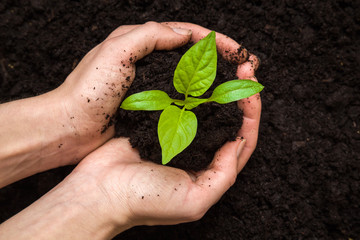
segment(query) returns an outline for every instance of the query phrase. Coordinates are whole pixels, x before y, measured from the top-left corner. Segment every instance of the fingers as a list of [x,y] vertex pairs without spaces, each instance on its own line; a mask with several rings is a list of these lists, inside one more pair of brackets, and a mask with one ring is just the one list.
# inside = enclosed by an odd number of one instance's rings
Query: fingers
[[116,37],[118,37],[129,32],[134,29],[142,25],[123,25],[119,27],[114,30],[105,40],[110,39]]
[[[261,112],[261,102],[260,95],[259,93],[248,98],[238,101],[238,107],[243,110],[243,124],[241,129],[239,130],[238,135],[248,140],[245,147],[239,158],[239,164],[237,169],[239,172],[243,168],[255,149],[257,144],[258,134]],[[239,79],[250,79],[256,82],[255,72],[259,65],[259,61],[257,57],[251,54],[248,60],[244,63],[238,66],[237,75]]]
[[200,202],[197,203],[204,208],[204,212],[209,207],[216,203],[220,198],[235,182],[238,172],[238,157],[244,149],[246,141],[240,138],[237,138],[236,141],[228,142],[216,153],[214,158],[208,169],[198,174],[197,178],[195,182],[197,187],[193,189],[194,190],[189,193],[192,194],[191,199],[196,199]]
[[[243,126],[237,135],[244,137],[247,141],[246,145],[239,159],[239,163],[237,167],[237,172],[239,172],[244,166],[255,149],[257,143],[261,109],[261,104],[260,95],[257,94],[247,99],[244,99],[238,102],[239,108],[243,110],[244,114]],[[259,61],[257,57],[247,52],[247,50],[230,38],[220,33],[216,33],[216,42],[219,53],[226,59],[231,62],[239,64],[237,71],[237,75],[239,79],[250,79],[256,81],[255,72],[259,65]],[[192,34],[191,41],[197,42],[208,34],[210,30],[194,24],[177,22],[164,22],[163,25],[174,27],[192,29]]]
[[[243,110],[244,114],[243,126],[237,135],[247,139],[247,141],[244,150],[239,158],[239,164],[237,164],[237,172],[239,172],[244,166],[255,149],[257,143],[261,109],[261,104],[260,95],[258,94],[238,102],[239,108]],[[220,33],[216,33],[216,42],[219,53],[226,59],[231,62],[238,63],[237,75],[239,79],[250,79],[256,81],[255,72],[259,65],[259,61],[257,57],[247,52],[247,50],[230,38]],[[208,34],[210,30],[191,23],[171,22],[165,22],[161,24],[168,26],[180,28],[192,29],[191,41],[197,42]]]
[[260,60],[255,55],[251,54],[250,53],[249,57],[246,62],[245,62],[240,66],[238,66],[237,72],[237,76],[246,77],[251,77],[255,76],[255,72],[258,68],[260,64]]
[[[246,49],[242,47],[242,46],[232,39],[220,33],[216,33],[216,39],[217,49],[220,54],[227,60],[234,63],[239,64],[245,62],[248,58],[248,53]],[[174,22],[164,22],[163,25],[171,27],[190,29],[192,30],[192,34],[191,41],[197,42],[206,36],[211,30],[205,28],[195,24],[190,23]]]
[[113,53],[115,52],[121,61],[120,64],[131,65],[154,50],[170,50],[181,46],[187,43],[190,39],[191,35],[191,31],[184,31],[183,34],[180,34],[169,27],[153,22],[150,22],[136,27],[130,26],[124,26],[115,30],[103,43],[107,51]]
[[108,141],[100,147],[95,150],[88,155],[80,162],[79,166],[87,165],[92,162],[92,166],[96,166],[99,170],[106,165],[106,166],[119,164],[120,163],[126,163],[141,162],[138,151],[132,147],[127,138],[120,137],[122,138],[113,138]]

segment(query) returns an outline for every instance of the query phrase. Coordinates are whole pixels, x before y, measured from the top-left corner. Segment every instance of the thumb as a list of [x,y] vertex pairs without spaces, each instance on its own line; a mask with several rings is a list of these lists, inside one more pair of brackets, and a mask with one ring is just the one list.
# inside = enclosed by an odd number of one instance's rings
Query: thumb
[[202,172],[198,173],[195,184],[203,190],[200,191],[201,195],[200,200],[198,197],[199,192],[199,188],[189,194],[194,194],[194,199],[198,199],[199,204],[205,206],[210,206],[216,203],[221,197],[235,182],[238,172],[238,158],[244,148],[246,142],[245,139],[237,138],[236,141],[228,142],[216,153],[214,158],[207,170]]
[[219,149],[215,155],[213,162],[210,164],[209,168],[214,170],[221,171],[226,173],[226,175],[230,175],[235,171],[234,175],[236,175],[242,170],[238,167],[245,165],[244,163],[240,162],[240,156],[242,153],[246,145],[246,139],[239,137],[237,137],[235,141],[229,142]]
[[155,50],[169,50],[177,48],[186,44],[190,40],[192,32],[190,30],[182,28],[171,28],[155,22],[149,22],[135,28],[124,34],[106,40],[111,47],[109,49],[110,51],[119,50],[120,59],[122,64],[134,64],[138,60],[142,58],[150,53]]

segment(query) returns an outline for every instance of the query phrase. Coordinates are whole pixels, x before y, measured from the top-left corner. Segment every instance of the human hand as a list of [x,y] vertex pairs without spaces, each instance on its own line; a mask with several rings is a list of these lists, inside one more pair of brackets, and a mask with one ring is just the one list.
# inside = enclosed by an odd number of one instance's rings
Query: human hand
[[178,30],[178,32],[169,27],[153,22],[149,22],[142,25],[135,25],[121,26],[114,31],[100,44],[93,49],[85,56],[72,73],[68,76],[66,80],[58,89],[63,96],[64,106],[66,110],[69,126],[73,129],[80,143],[85,142],[89,147],[83,151],[83,156],[76,156],[73,162],[77,162],[88,153],[109,139],[114,135],[114,127],[112,124],[112,119],[135,76],[135,62],[155,50],[168,50],[176,48],[186,44],[189,40],[192,32],[188,30]]
[[62,85],[56,89],[45,94],[30,98],[10,102],[0,105],[0,119],[2,123],[0,127],[0,188],[23,178],[56,167],[77,163],[89,153],[111,138],[114,134],[114,127],[111,120],[135,75],[135,62],[154,50],[169,50],[183,45],[189,41],[191,33],[189,30],[173,29],[157,23],[152,22],[141,25],[123,26],[117,29],[106,39],[87,54]]
[[[112,226],[119,226],[118,230],[113,228],[114,235],[128,228],[139,225],[164,225],[182,223],[200,219],[212,205],[216,203],[220,198],[234,183],[238,174],[244,166],[251,155],[256,145],[261,107],[260,95],[255,96],[238,102],[239,107],[244,110],[244,125],[239,131],[236,141],[226,143],[215,155],[213,161],[207,169],[195,173],[160,165],[140,159],[137,149],[133,149],[125,138],[113,139],[86,157],[69,177],[69,179],[83,179],[82,185],[86,188],[93,189],[91,193],[99,193],[94,196],[100,202],[106,204],[96,208],[104,210],[107,222],[112,222]],[[238,50],[240,46],[232,40],[221,34],[217,34],[217,47],[226,59],[239,62],[237,73],[238,77],[256,80],[254,74],[259,62],[255,56],[247,53],[245,49]],[[192,29],[192,40],[197,41],[208,34],[208,30],[193,24],[183,23],[162,23],[168,26]],[[92,179],[90,185],[88,179]]]
[[192,174],[176,168],[160,165],[140,159],[138,152],[130,144],[126,138],[118,138],[109,141],[83,159],[70,175],[65,178],[62,182],[40,199],[4,223],[0,225],[0,239],[110,239],[119,233],[136,225],[166,225],[192,221],[201,218],[205,213],[224,193],[235,181],[237,173],[237,157],[242,151],[246,141],[239,139],[235,142],[225,144],[215,156],[214,160],[208,170]]
[[88,189],[93,193],[98,193],[96,202],[107,203],[99,209],[106,209],[108,222],[112,221],[114,225],[130,227],[140,225],[167,225],[199,220],[212,205],[216,203],[220,198],[234,183],[237,175],[238,157],[242,152],[246,141],[239,138],[234,142],[225,144],[216,154],[212,163],[208,169],[200,172],[192,173],[179,169],[157,164],[140,159],[137,150],[132,148],[127,139],[120,138],[111,140],[100,148],[89,155],[78,165],[74,172],[70,174],[69,179],[78,179],[72,181],[73,183],[82,179],[78,184]]

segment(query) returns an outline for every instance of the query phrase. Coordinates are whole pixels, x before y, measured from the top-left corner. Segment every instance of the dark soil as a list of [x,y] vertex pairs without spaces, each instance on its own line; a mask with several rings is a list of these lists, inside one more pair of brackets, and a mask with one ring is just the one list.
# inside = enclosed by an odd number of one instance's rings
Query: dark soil
[[[216,151],[221,146],[227,141],[235,140],[237,131],[239,130],[242,124],[242,113],[237,107],[236,103],[222,105],[215,103],[203,104],[192,110],[198,118],[198,128],[195,138],[188,148],[172,159],[168,166],[177,167],[183,169],[197,171],[204,169],[210,164]],[[190,46],[186,46],[176,51],[166,52],[157,52],[150,55],[137,63],[137,76],[134,81],[126,96],[139,92],[147,90],[161,90],[166,92],[174,99],[184,99],[184,96],[176,91],[173,84],[173,71],[181,57]],[[157,126],[161,111],[127,111],[120,109],[118,114],[116,128],[116,136],[124,136],[129,137],[132,145],[138,149],[142,158],[161,164],[161,149],[157,135]],[[206,98],[210,97],[212,90],[221,83],[231,80],[236,79],[236,66],[232,65],[224,60],[218,55],[218,63],[217,76],[213,84],[207,92],[199,98]]]
[[[317,1],[267,0],[239,1],[173,1],[132,0],[124,1],[107,0],[97,1],[50,1],[46,0],[14,1],[2,0],[0,6],[0,102],[37,95],[58,87],[84,55],[119,25],[141,23],[151,20],[158,21],[186,21],[196,23],[228,35],[245,46],[263,61],[257,73],[258,80],[266,87],[262,93],[263,109],[258,146],[249,162],[239,176],[236,183],[200,221],[172,226],[137,227],[120,234],[116,239],[328,239],[360,239],[360,189],[359,185],[360,155],[360,14],[359,1],[341,0]],[[63,179],[74,167],[65,167],[38,174],[13,184],[0,190],[0,221],[7,219],[33,202]],[[173,72],[176,61],[168,71]],[[148,61],[148,57],[143,63],[145,69]]]

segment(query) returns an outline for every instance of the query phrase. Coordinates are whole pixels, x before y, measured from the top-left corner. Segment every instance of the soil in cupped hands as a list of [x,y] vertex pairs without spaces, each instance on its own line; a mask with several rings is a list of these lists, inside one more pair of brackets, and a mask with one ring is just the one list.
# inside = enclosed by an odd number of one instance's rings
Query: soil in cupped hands
[[[167,165],[187,170],[198,171],[206,168],[212,160],[216,151],[225,143],[236,139],[238,131],[242,124],[242,111],[238,109],[236,102],[225,104],[220,104],[211,102],[202,104],[192,110],[196,115],[198,122],[197,132],[194,140],[185,150],[173,158]],[[128,91],[126,97],[138,92],[150,90],[162,90],[169,94],[170,97],[176,99],[184,99],[184,96],[176,91],[173,82],[173,74],[178,62],[183,54],[189,48],[189,44],[179,49],[169,52],[156,52],[137,62],[136,76],[132,85]],[[141,158],[161,164],[161,149],[157,134],[158,121],[162,111],[129,111],[120,109],[118,113],[116,127],[116,136],[129,137],[130,144],[139,150]],[[217,76],[209,90],[198,98],[208,98],[211,94],[214,88],[222,83],[230,80],[237,79],[235,73],[236,69],[236,65],[228,63],[219,54],[218,61]]]

